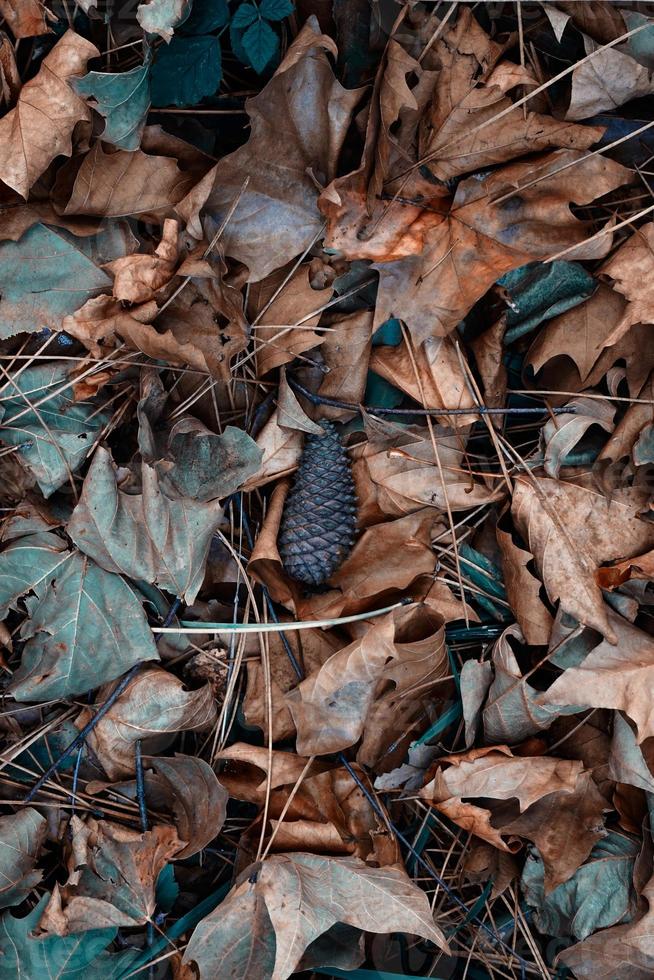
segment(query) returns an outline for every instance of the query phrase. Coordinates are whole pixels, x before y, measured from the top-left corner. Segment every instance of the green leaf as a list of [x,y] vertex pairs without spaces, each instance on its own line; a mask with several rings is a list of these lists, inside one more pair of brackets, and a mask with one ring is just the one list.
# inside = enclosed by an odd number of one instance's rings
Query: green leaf
[[161,492],[156,470],[144,463],[142,467],[142,494],[127,494],[119,491],[114,467],[110,454],[100,446],[96,452],[85,480],[81,498],[68,525],[68,533],[80,549],[108,571],[124,574],[129,578],[155,584],[192,604],[200,588],[212,536],[222,517],[222,509],[217,501],[197,502],[189,499],[173,500]]
[[167,913],[171,911],[178,897],[180,889],[175,879],[175,869],[173,864],[167,863],[161,870],[158,876],[155,889],[155,898],[157,906],[160,910]]
[[33,333],[45,327],[56,329],[60,327],[64,316],[78,310],[96,290],[110,287],[111,279],[70,242],[42,224],[36,224],[17,241],[0,241],[0,339],[6,339],[20,332]]
[[133,151],[139,148],[142,134],[150,104],[149,75],[149,65],[144,65],[123,73],[104,73],[92,71],[82,78],[71,80],[71,84],[78,94],[95,99],[94,107],[106,120],[105,128],[101,136],[102,140],[124,150]]
[[559,260],[551,263],[533,262],[508,272],[497,283],[505,288],[512,304],[507,313],[507,330],[504,341],[507,345],[531,331],[542,322],[578,305],[590,297],[597,287],[597,281],[578,263]]
[[181,33],[188,35],[194,35],[207,34],[217,29],[223,28],[229,21],[229,9],[227,0],[194,0],[192,12],[181,28]]
[[263,0],[259,7],[259,11],[262,16],[271,21],[279,21],[293,14],[294,6],[291,0]]
[[46,893],[32,911],[24,918],[17,918],[6,912],[0,919],[0,980],[47,978],[47,980],[83,980],[89,976],[88,968],[92,963],[95,970],[100,969],[103,980],[110,980],[117,975],[111,968],[112,955],[103,952],[114,939],[117,933],[117,928],[99,929],[63,937],[55,936],[37,938],[33,935],[50,896]]
[[173,427],[169,435],[167,457],[155,464],[159,477],[160,487],[169,497],[184,497],[199,501],[207,501],[228,496],[245,483],[260,467],[263,453],[251,437],[242,430],[228,425],[222,434],[213,433],[194,419],[183,419]]
[[46,835],[47,820],[31,807],[20,810],[16,813],[0,816],[0,908],[18,904],[25,899],[42,878],[42,872],[33,869]]
[[216,37],[208,35],[193,37],[174,37],[168,47],[161,47],[158,51],[151,72],[152,102],[154,106],[165,106],[170,105],[185,106],[194,105],[206,96],[213,95],[219,86],[222,76],[220,40]]
[[251,65],[257,73],[262,73],[274,58],[279,48],[279,40],[276,34],[267,21],[259,19],[246,30],[242,38],[242,44]]
[[231,26],[236,29],[244,29],[259,19],[259,13],[256,7],[251,4],[245,3],[240,6],[235,12],[231,21]]
[[46,499],[69,479],[69,472],[75,472],[85,460],[97,436],[109,419],[92,401],[74,402],[72,385],[63,390],[69,380],[68,369],[60,364],[30,367],[7,383],[0,391],[0,405],[4,410],[0,430],[0,441],[20,448],[20,459],[36,479]]
[[573,936],[578,939],[584,939],[596,930],[631,920],[636,907],[636,898],[632,885],[634,863],[639,850],[638,842],[625,835],[612,831],[594,846],[586,863],[579,868],[572,877],[546,895],[544,887],[544,864],[537,850],[531,851],[525,864],[521,883],[526,902],[535,908],[534,921],[540,931],[553,936]]
[[141,604],[131,587],[121,577],[108,573],[77,551],[68,551],[63,541],[54,534],[42,533],[21,538],[11,543],[0,555],[0,604],[4,618],[9,608],[15,608],[19,598],[29,592],[25,602],[29,617],[22,627],[21,638],[26,639],[20,668],[14,673],[10,688],[17,701],[44,701],[82,694],[120,676],[136,663],[160,659]]

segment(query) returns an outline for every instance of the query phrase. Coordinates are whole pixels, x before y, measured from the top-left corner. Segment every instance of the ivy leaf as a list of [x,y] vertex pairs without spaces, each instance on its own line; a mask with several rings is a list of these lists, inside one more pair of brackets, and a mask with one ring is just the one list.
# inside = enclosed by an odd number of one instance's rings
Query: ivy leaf
[[226,25],[229,21],[229,9],[227,0],[194,0],[192,12],[181,28],[181,33],[188,35],[196,35],[207,34]]
[[73,79],[72,84],[78,94],[94,100],[93,107],[107,120],[101,139],[121,149],[133,151],[139,148],[150,104],[149,77],[149,66],[145,64],[124,73],[105,73],[92,71],[80,79]]
[[81,550],[108,571],[125,574],[129,578],[155,584],[192,604],[200,588],[212,536],[222,517],[222,509],[217,501],[199,502],[188,499],[172,500],[161,492],[156,470],[144,463],[142,467],[142,493],[137,495],[119,491],[114,467],[110,454],[100,446],[96,452],[85,480],[81,498],[68,525],[68,533]]
[[206,96],[214,94],[218,87],[222,77],[221,50],[219,38],[210,35],[187,37],[174,37],[169,46],[159,49],[151,72],[152,102],[154,106],[176,105],[181,106],[193,105]]
[[0,392],[0,405],[4,410],[0,431],[0,439],[7,444],[20,447],[20,459],[36,479],[46,499],[68,480],[70,472],[75,472],[85,460],[94,443],[95,438],[109,419],[92,401],[75,402],[72,386],[62,391],[69,378],[67,367],[50,364],[29,368],[6,384]]
[[280,21],[293,13],[294,6],[291,0],[262,0],[259,9],[260,15],[270,21]]
[[74,313],[96,290],[109,288],[112,280],[68,240],[41,224],[32,226],[18,241],[0,241],[0,339],[5,339],[21,332],[32,333],[46,327],[58,330],[65,315]]
[[259,19],[259,13],[256,8],[251,4],[246,3],[241,5],[235,12],[231,21],[231,27],[235,29],[244,29]]
[[30,807],[17,812],[0,817],[0,907],[4,908],[22,902],[42,878],[42,872],[33,869],[46,835],[47,821],[34,809]]
[[[31,978],[46,977],[50,980],[85,980],[90,965],[100,969],[103,980],[112,980],[120,974],[113,966],[114,957],[104,951],[117,935],[117,928],[94,929],[77,935],[36,938],[34,934],[50,897],[47,892],[28,915],[18,919],[6,912],[0,919],[0,980],[14,980],[18,977]],[[120,973],[126,969],[125,952],[116,955],[115,960],[120,959]]]
[[136,663],[160,659],[142,607],[132,588],[119,576],[106,572],[80,552],[67,550],[63,541],[52,533],[39,533],[21,538],[11,543],[0,555],[0,605],[3,618],[10,608],[17,608],[18,599],[28,593],[25,603],[29,616],[21,631],[21,638],[26,640],[21,665],[13,676],[10,689],[17,702],[44,701],[78,695],[120,676]]
[[242,38],[242,44],[251,65],[258,74],[262,73],[274,57],[279,47],[279,40],[276,34],[268,22],[263,19],[259,19],[246,30]]

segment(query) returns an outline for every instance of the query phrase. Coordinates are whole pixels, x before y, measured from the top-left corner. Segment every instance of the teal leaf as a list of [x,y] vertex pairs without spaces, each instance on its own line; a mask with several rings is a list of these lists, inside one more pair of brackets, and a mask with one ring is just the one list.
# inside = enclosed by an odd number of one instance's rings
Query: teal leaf
[[279,21],[293,14],[294,6],[291,0],[262,0],[259,9],[260,14],[268,20],[273,21]]
[[67,550],[63,541],[52,533],[42,533],[16,539],[0,555],[0,604],[4,617],[10,608],[17,608],[17,600],[28,593],[25,603],[29,617],[21,629],[21,638],[26,640],[19,669],[14,673],[10,688],[17,701],[44,701],[78,695],[117,678],[136,663],[160,659],[141,604],[132,589],[120,576],[110,574],[76,551]]
[[636,897],[632,885],[634,863],[639,850],[638,841],[612,830],[594,846],[588,859],[569,879],[546,895],[544,885],[544,864],[537,850],[533,850],[529,853],[523,872],[521,884],[527,903],[534,908],[534,921],[538,929],[548,935],[583,939],[599,929],[630,921],[636,909]]
[[129,494],[119,491],[113,462],[109,453],[100,446],[96,452],[85,480],[81,498],[74,511],[68,526],[68,533],[80,549],[108,571],[123,574],[129,578],[155,584],[192,604],[203,581],[205,564],[213,534],[222,518],[222,509],[217,501],[197,502],[189,499],[173,500],[161,492],[156,470],[144,463],[142,467],[142,494]]
[[244,33],[242,39],[243,48],[251,65],[257,73],[262,73],[274,58],[279,48],[279,40],[276,34],[267,21],[258,18]]
[[551,263],[533,262],[510,271],[498,280],[498,284],[506,289],[511,304],[506,316],[507,326],[504,342],[509,345],[519,337],[531,332],[539,324],[580,304],[590,297],[598,286],[596,280],[578,263],[559,260]]
[[47,820],[34,809],[29,807],[12,814],[0,816],[0,908],[18,904],[25,899],[42,878],[42,872],[33,869],[46,836]]
[[111,980],[118,975],[111,968],[112,955],[104,952],[117,934],[117,928],[95,929],[84,933],[65,936],[51,936],[36,938],[33,934],[37,927],[50,896],[47,892],[30,913],[21,919],[6,912],[0,919],[0,980],[32,979],[42,977],[51,980],[85,980],[89,975],[88,968],[93,964],[93,970],[100,969],[103,980]]
[[231,26],[236,29],[244,29],[259,19],[259,14],[256,8],[252,4],[244,3],[235,12],[231,21]]
[[223,28],[229,21],[229,9],[227,0],[194,0],[192,12],[181,28],[181,33],[188,35],[194,35],[207,34],[217,29]]
[[66,388],[69,378],[67,367],[52,364],[28,368],[5,385],[0,392],[0,406],[5,410],[0,427],[0,441],[20,448],[20,459],[36,479],[44,496],[48,497],[69,479],[69,472],[75,472],[84,462],[98,435],[109,418],[91,401],[74,402],[72,386]]
[[42,224],[36,224],[17,241],[0,241],[0,339],[5,339],[21,332],[34,333],[45,327],[56,329],[60,327],[64,316],[72,313],[84,304],[96,291],[111,286],[111,279],[70,242]]
[[260,467],[263,455],[262,451],[247,433],[235,427],[227,426],[222,434],[212,433],[194,419],[185,419],[175,425],[169,434],[167,458],[156,463],[161,489],[170,497],[184,497],[203,502],[228,496],[244,484]]
[[161,870],[157,879],[155,890],[155,898],[157,907],[162,911],[167,913],[171,911],[177,899],[180,890],[175,878],[175,870],[173,864],[167,863]]
[[124,150],[133,151],[139,148],[142,134],[150,104],[149,77],[149,66],[145,64],[127,72],[121,73],[105,73],[92,71],[82,78],[70,80],[73,87],[80,95],[92,98],[94,102],[93,106],[106,120],[105,128],[101,136],[102,140]]
[[194,37],[174,37],[168,47],[161,47],[158,51],[151,72],[152,105],[157,106],[165,106],[169,105],[186,106],[197,104],[202,98],[215,94],[222,77],[220,40],[216,37],[207,35]]

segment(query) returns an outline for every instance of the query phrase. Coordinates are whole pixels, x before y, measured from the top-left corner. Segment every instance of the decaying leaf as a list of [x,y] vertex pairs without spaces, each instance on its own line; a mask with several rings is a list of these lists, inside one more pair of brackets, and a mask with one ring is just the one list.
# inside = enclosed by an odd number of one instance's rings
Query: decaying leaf
[[4,908],[21,903],[42,878],[42,873],[34,868],[46,835],[46,820],[35,810],[29,807],[21,810],[17,813],[0,817],[0,906]]

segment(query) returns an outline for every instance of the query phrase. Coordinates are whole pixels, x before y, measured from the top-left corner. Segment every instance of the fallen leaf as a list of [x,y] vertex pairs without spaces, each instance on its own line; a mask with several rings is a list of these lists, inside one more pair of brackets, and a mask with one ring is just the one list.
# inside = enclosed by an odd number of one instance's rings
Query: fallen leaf
[[613,329],[607,341],[610,346],[617,344],[632,325],[639,323],[650,324],[654,318],[654,296],[651,291],[650,278],[654,265],[653,249],[654,245],[654,222],[650,222],[638,229],[602,267],[601,273],[612,280],[616,290],[628,300],[628,305],[620,321]]
[[[316,183],[323,184],[334,178],[340,149],[346,134],[354,107],[361,97],[361,90],[345,90],[336,79],[325,51],[334,52],[334,42],[319,33],[316,19],[309,18],[276,73],[261,93],[246,103],[252,131],[248,143],[222,159],[218,180],[206,204],[210,212],[219,222],[239,195],[245,178],[249,176],[249,183],[223,236],[225,252],[248,266],[250,280],[257,282],[303,251],[321,231],[321,218],[316,206],[318,195]],[[267,160],[265,171],[261,169],[261,160]],[[301,52],[295,60],[294,48]]]
[[38,36],[49,33],[48,20],[55,19],[50,11],[38,0],[0,0],[0,12],[16,39]]
[[151,919],[155,909],[155,886],[158,874],[165,864],[179,849],[180,843],[172,826],[157,825],[152,830],[141,833],[114,823],[89,818],[85,823],[74,815],[71,819],[73,838],[68,867],[69,877],[66,885],[56,885],[38,926],[48,934],[64,936],[79,932],[111,926],[136,926]]
[[628,491],[621,498],[617,495],[610,502],[602,495],[574,484],[540,478],[533,483],[521,477],[516,481],[512,507],[513,520],[528,545],[551,601],[559,600],[561,608],[581,623],[599,629],[611,643],[617,642],[595,576],[597,566],[611,559],[637,553],[647,546],[653,532],[638,516],[636,497]]
[[613,420],[615,413],[615,408],[605,400],[586,398],[582,397],[572,399],[564,406],[571,408],[570,417],[564,411],[548,421],[541,430],[541,444],[544,449],[544,470],[548,477],[559,478],[561,466],[568,466],[568,458],[594,425],[611,434],[614,428]]
[[629,101],[649,95],[654,91],[654,83],[648,70],[623,51],[616,47],[602,48],[589,37],[585,35],[584,44],[586,54],[595,56],[574,68],[572,72],[570,102],[565,115],[566,120],[576,120],[587,119],[607,110],[613,110]]
[[82,551],[108,571],[156,584],[191,603],[200,589],[212,535],[222,519],[222,509],[218,501],[201,502],[188,498],[172,500],[160,492],[157,470],[143,462],[141,470],[142,493],[134,495],[119,491],[114,462],[106,450],[99,446],[85,479],[81,497],[68,524],[68,533]]
[[150,106],[149,65],[145,64],[129,71],[118,73],[92,71],[82,78],[73,80],[72,85],[77,94],[91,99],[91,106],[105,118],[105,126],[101,135],[103,141],[121,149],[133,151],[138,149]]
[[531,553],[520,546],[514,539],[511,529],[505,529],[502,522],[498,522],[496,530],[497,539],[502,559],[503,576],[508,600],[527,643],[531,645],[544,645],[549,643],[552,626],[552,616],[540,595],[541,583],[528,566],[533,563],[534,558]]
[[165,42],[170,42],[175,28],[182,23],[190,11],[192,0],[147,0],[137,6],[136,17],[138,22],[145,32],[159,35]]
[[3,182],[27,199],[30,188],[43,173],[54,158],[60,155],[70,156],[72,152],[72,133],[77,122],[91,120],[90,110],[70,86],[67,81],[82,74],[89,59],[101,54],[95,46],[72,30],[68,30],[57,44],[46,56],[36,77],[26,82],[20,93],[17,105],[0,120],[0,176]]
[[331,657],[316,674],[303,681],[285,697],[297,729],[297,751],[304,755],[318,755],[338,751],[354,744],[363,736],[361,751],[367,759],[380,753],[379,741],[390,745],[409,717],[420,713],[420,704],[411,692],[420,690],[420,696],[449,672],[441,620],[425,606],[413,606],[400,610],[396,610],[375,622],[363,636]]
[[423,936],[447,950],[445,938],[434,923],[427,899],[399,866],[374,870],[355,858],[326,858],[308,854],[273,855],[256,869],[256,882],[250,883],[251,871],[245,872],[243,883],[235,887],[217,912],[204,919],[191,936],[184,958],[184,964],[195,963],[207,980],[241,973],[244,967],[256,970],[256,975],[267,980],[284,980],[292,975],[307,947],[337,922],[342,922],[370,932],[402,931]]
[[179,254],[178,238],[179,226],[175,220],[167,218],[164,222],[162,239],[156,248],[153,255],[139,254],[128,255],[108,264],[107,269],[114,275],[113,295],[118,300],[134,303],[144,303],[154,299],[158,290],[170,281],[174,273]]
[[[133,775],[135,743],[142,739],[145,751],[155,751],[170,742],[172,732],[209,729],[216,720],[216,711],[211,690],[208,684],[195,691],[186,691],[181,681],[163,669],[154,668],[138,674],[94,728],[89,738],[89,744],[109,777],[115,779]],[[77,726],[81,729],[94,713],[86,707],[76,719]]]
[[[43,701],[85,693],[94,686],[117,678],[136,663],[159,658],[141,603],[128,583],[118,576],[107,573],[77,551],[69,551],[62,540],[52,533],[43,532],[19,537],[10,543],[0,555],[0,601],[3,617],[16,606],[19,598],[29,593],[25,601],[28,617],[21,630],[22,639],[26,640],[19,669],[12,675],[12,695],[18,701]],[[119,607],[122,615],[117,619],[111,612]]]
[[218,781],[212,768],[202,759],[177,753],[173,758],[155,757],[146,760],[167,790],[168,804],[173,811],[178,838],[186,844],[176,853],[176,860],[182,860],[202,851],[217,837],[225,821],[228,793]]
[[0,816],[0,907],[4,908],[20,904],[41,880],[43,876],[41,871],[34,869],[45,839],[47,828],[46,820],[34,808],[26,807],[16,813]]

